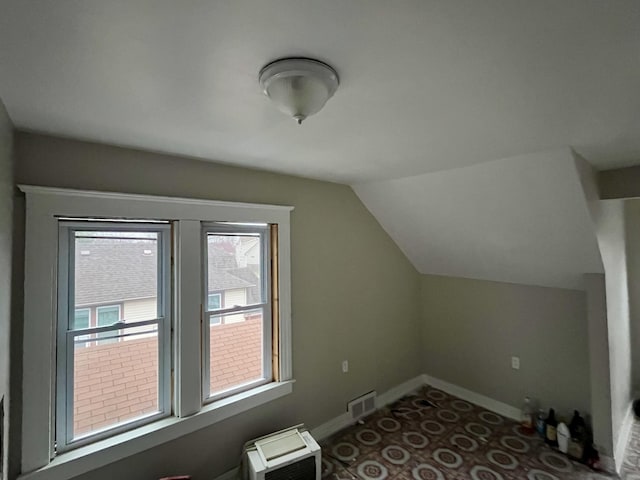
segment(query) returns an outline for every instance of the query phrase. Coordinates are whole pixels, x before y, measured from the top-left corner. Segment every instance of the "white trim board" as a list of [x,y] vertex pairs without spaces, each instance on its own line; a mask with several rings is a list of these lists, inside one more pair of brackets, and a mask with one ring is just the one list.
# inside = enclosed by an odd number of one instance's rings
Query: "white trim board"
[[402,384],[395,386],[376,397],[376,409],[379,409],[396,401],[406,395],[425,385],[423,375],[419,375],[402,383]]
[[623,463],[626,448],[628,444],[633,424],[633,414],[632,403],[630,403],[628,407],[620,429],[620,433],[616,445],[614,455],[615,473],[620,473]]
[[513,420],[521,421],[521,410],[512,406],[464,388],[439,379],[426,374],[423,374],[423,383],[426,384],[479,406]]
[[[390,389],[376,397],[376,409],[379,409],[399,399],[424,385],[423,376],[420,375]],[[354,423],[349,414],[345,412],[311,430],[311,434],[318,442],[345,428]]]

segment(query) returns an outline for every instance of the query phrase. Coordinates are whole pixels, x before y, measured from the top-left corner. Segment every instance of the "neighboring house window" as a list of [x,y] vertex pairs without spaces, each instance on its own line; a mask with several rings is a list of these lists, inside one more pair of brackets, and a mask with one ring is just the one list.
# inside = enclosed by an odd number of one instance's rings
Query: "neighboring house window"
[[[90,324],[91,312],[91,308],[82,308],[80,309],[75,309],[74,320],[74,329],[79,330],[89,328]],[[82,335],[77,337],[77,341],[76,346],[81,347],[87,346],[86,342],[84,343],[80,340],[85,340],[91,337],[88,335]]]
[[[140,425],[169,414],[170,370],[170,320],[165,314],[169,309],[169,297],[164,290],[170,283],[170,273],[167,268],[170,260],[170,225],[60,221],[59,269],[63,281],[59,284],[59,294],[57,362],[58,370],[56,443],[58,452]],[[142,288],[155,291],[155,313],[152,320],[122,322],[120,305]],[[119,304],[103,305],[95,307],[95,326],[90,326],[90,309],[74,307],[78,305],[118,300]],[[99,341],[85,342],[89,335]],[[125,337],[134,342],[120,342]]]
[[111,306],[101,306],[96,308],[97,314],[97,321],[96,326],[107,326],[120,321],[120,305],[113,305]]
[[91,311],[89,308],[84,308],[75,310],[74,325],[74,329],[82,329],[89,328]]
[[[205,292],[221,291],[224,296],[224,306],[212,303],[212,296],[208,295],[208,308],[205,314],[209,319],[203,331],[204,341],[203,395],[205,401],[223,397],[272,381],[272,357],[273,347],[271,329],[271,300],[273,293],[270,268],[270,229],[269,225],[241,225],[216,223],[203,225],[203,234],[206,247],[205,272]],[[247,255],[252,247],[256,247],[258,253],[247,259]],[[211,328],[221,324],[225,327]]]
[[[121,310],[119,305],[113,305],[109,306],[101,306],[96,308],[96,327],[104,327],[113,325],[121,320],[120,311]],[[119,330],[109,330],[111,331],[97,333],[97,338],[105,338],[96,343],[100,345],[117,342],[120,339]]]
[[[289,225],[291,207],[20,186],[26,197],[25,278],[21,471],[37,480],[47,478],[68,479],[196,431],[292,392]],[[224,334],[232,335],[231,350],[221,349]],[[234,366],[229,370],[213,351],[221,353]],[[216,383],[219,372],[228,373],[228,381]]]
[[222,296],[220,293],[215,293],[213,294],[208,294],[208,310],[217,310],[221,308],[222,304],[221,300]]
[[[208,294],[208,305],[207,309],[210,311],[222,309],[222,294],[218,293]],[[211,326],[216,325],[221,325],[221,317],[217,316],[210,316],[209,322]]]

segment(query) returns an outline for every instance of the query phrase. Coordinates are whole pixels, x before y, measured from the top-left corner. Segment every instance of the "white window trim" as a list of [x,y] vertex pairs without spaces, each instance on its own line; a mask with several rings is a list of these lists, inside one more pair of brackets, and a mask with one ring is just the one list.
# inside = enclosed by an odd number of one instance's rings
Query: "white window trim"
[[[291,312],[290,303],[290,206],[256,204],[77,190],[19,185],[20,190],[26,194],[24,339],[23,362],[22,477],[27,478],[67,479],[126,457],[186,434],[292,392]],[[52,460],[55,393],[56,286],[58,245],[58,217],[103,218],[121,218],[124,214],[128,218],[173,220],[175,233],[174,256],[176,260],[174,297],[175,339],[183,339],[174,343],[175,395],[174,401],[176,416],[95,443],[57,456]],[[192,347],[200,343],[201,297],[201,251],[189,247],[201,241],[201,222],[227,221],[278,224],[279,237],[280,307],[280,380],[202,407],[200,350]]]

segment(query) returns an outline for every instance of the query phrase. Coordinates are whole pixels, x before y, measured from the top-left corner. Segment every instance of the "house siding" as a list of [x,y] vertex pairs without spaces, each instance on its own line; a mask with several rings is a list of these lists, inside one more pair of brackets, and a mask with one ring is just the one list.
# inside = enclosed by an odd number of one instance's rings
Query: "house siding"
[[157,317],[157,302],[155,297],[151,298],[134,300],[128,300],[124,302],[123,319],[128,322],[147,320],[153,319]]
[[[224,299],[223,308],[229,308],[237,305],[242,306],[246,305],[246,289],[232,289],[224,291]],[[245,314],[240,314],[236,315],[227,315],[224,319],[224,323],[227,324],[241,322],[245,320]]]

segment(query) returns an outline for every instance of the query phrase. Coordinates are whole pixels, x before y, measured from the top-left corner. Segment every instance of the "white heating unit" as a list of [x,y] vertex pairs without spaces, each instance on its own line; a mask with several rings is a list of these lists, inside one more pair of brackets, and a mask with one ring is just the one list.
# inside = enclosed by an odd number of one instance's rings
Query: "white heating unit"
[[248,480],[321,480],[321,449],[309,432],[305,430],[299,425],[250,442],[245,447],[245,458]]

